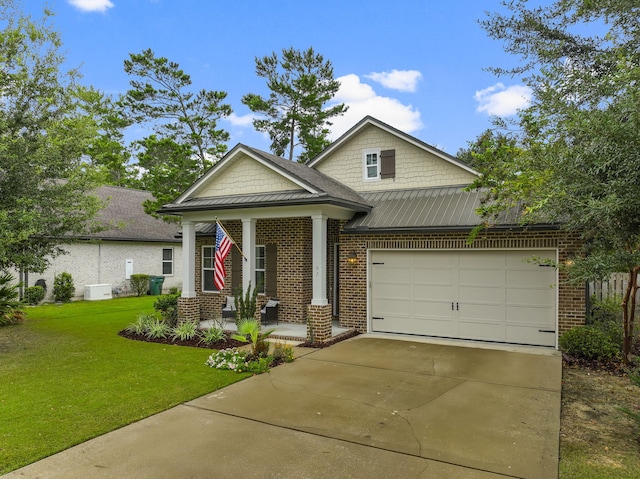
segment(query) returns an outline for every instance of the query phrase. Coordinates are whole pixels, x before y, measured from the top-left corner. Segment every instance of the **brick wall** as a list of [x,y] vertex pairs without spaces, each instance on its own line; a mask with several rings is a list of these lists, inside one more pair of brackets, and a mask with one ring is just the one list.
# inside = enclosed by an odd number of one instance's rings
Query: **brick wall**
[[[305,324],[307,320],[307,308],[312,298],[312,224],[310,216],[300,218],[266,219],[256,221],[256,245],[277,244],[277,297],[280,301],[279,310],[279,321]],[[206,293],[202,291],[202,246],[215,244],[214,237],[198,237],[196,243],[196,272],[195,285],[200,303],[201,316],[206,319],[219,318],[221,314],[221,307],[227,295],[232,296],[232,275],[231,254],[224,260],[227,273],[224,290],[220,292]],[[228,232],[242,249],[242,225],[240,221],[229,221],[223,223]],[[259,294],[258,301],[259,310],[269,298]]]
[[[514,232],[489,232],[482,235],[473,244],[467,244],[467,233],[414,234],[372,235],[342,234],[340,245],[340,282],[339,301],[340,307],[339,316],[341,326],[354,328],[361,332],[367,331],[366,315],[367,311],[367,289],[366,285],[367,257],[367,248],[394,249],[422,249],[427,250],[450,249],[495,249],[524,248],[528,249],[545,248],[557,248],[559,261],[563,263],[580,247],[579,236],[556,231],[542,232],[512,231]],[[559,274],[558,297],[558,317],[560,334],[574,326],[585,323],[585,288],[576,288],[566,283],[566,272],[561,269]],[[358,260],[356,264],[349,264],[346,259],[351,251],[356,252]]]

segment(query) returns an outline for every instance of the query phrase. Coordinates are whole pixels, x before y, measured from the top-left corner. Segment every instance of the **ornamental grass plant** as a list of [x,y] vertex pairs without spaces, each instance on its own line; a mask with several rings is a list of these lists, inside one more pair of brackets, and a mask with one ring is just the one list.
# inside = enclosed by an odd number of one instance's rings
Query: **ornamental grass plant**
[[90,302],[76,302],[58,305],[51,304],[28,308],[26,321],[20,324],[0,328],[0,456],[0,475],[110,431],[157,413],[245,378],[247,374],[203,367],[203,349],[128,340],[117,334],[144,312],[152,313],[154,297],[145,296]]

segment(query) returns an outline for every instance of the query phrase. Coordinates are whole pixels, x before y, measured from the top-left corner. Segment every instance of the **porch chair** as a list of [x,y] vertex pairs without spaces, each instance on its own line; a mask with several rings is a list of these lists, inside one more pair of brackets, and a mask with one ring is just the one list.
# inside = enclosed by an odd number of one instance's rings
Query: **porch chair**
[[235,302],[235,298],[232,296],[226,296],[226,303],[222,303],[222,318],[224,319],[231,318],[235,318],[236,314]]
[[278,317],[279,301],[275,298],[267,301],[265,305],[261,310],[261,323],[266,324],[274,322],[278,325]]

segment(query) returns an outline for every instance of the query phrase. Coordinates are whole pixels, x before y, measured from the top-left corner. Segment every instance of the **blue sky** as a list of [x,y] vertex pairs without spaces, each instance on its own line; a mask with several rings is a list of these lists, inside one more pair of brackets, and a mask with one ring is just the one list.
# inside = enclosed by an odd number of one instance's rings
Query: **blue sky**
[[69,66],[79,67],[85,84],[111,94],[124,93],[128,88],[128,78],[123,69],[124,58],[148,48],[176,63],[192,78],[194,89],[226,90],[234,114],[219,124],[231,134],[229,148],[240,142],[268,151],[269,139],[254,131],[251,123],[252,113],[239,101],[245,93],[269,94],[265,82],[255,74],[255,59],[289,47],[304,49],[311,47],[333,63],[335,77],[343,84],[336,99],[349,105],[348,114],[333,121],[332,138],[336,138],[366,115],[371,115],[453,155],[490,126],[491,115],[510,116],[529,102],[529,90],[516,78],[498,78],[482,69],[487,67],[513,65],[516,60],[503,52],[501,43],[490,39],[477,23],[489,11],[502,10],[499,0],[434,0],[358,1],[350,0],[315,2],[278,0],[23,0],[23,10],[37,18],[45,5],[55,12],[54,27],[61,35]]

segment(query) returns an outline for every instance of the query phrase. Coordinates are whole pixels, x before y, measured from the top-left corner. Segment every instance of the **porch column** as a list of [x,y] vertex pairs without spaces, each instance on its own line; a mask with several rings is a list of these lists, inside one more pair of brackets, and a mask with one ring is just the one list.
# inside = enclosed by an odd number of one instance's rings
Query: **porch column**
[[198,321],[200,318],[200,311],[199,304],[195,288],[195,249],[196,245],[195,236],[195,223],[190,221],[182,221],[182,244],[183,266],[183,278],[182,293],[180,298],[178,298],[178,317],[180,321]]
[[183,273],[182,298],[196,298],[195,283],[195,249],[196,245],[195,236],[195,223],[191,221],[182,221],[182,249]]
[[326,252],[327,246],[327,216],[319,214],[317,215],[312,215],[312,242],[313,294],[311,304],[315,306],[323,306],[328,304],[327,293],[327,256]]
[[245,257],[242,263],[243,292],[247,291],[249,287],[249,282],[255,289],[255,258],[256,236],[256,218],[250,218],[248,219],[242,219],[242,247]]

